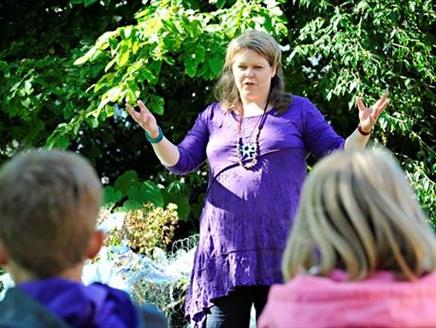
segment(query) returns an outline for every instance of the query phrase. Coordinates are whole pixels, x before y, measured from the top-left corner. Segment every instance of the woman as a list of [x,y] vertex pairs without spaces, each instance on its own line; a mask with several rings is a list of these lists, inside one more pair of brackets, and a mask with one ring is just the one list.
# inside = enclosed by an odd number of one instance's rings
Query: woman
[[198,117],[193,127],[178,147],[165,138],[155,119],[142,102],[138,102],[139,112],[128,106],[129,115],[146,131],[146,135],[160,161],[171,171],[177,174],[184,174],[193,171],[207,158],[209,166],[209,184],[200,221],[200,238],[186,304],[186,313],[193,321],[202,325],[207,314],[207,327],[248,327],[251,305],[255,305],[257,316],[261,313],[267,298],[269,286],[282,281],[280,263],[287,235],[297,208],[301,186],[306,174],[306,157],[310,151],[319,157],[341,148],[363,148],[367,143],[376,120],[387,104],[387,95],[383,96],[373,107],[367,109],[359,98],[358,102],[360,123],[358,128],[346,141],[335,133],[312,103],[307,99],[284,93],[280,48],[274,38],[264,32],[250,31],[233,40],[228,46],[224,68],[216,89],[220,101],[209,106]]
[[365,150],[356,152],[338,152],[319,162],[312,170],[304,185],[299,210],[284,254],[282,270],[288,284],[272,287],[267,304],[258,324],[262,328],[285,327],[436,327],[436,239],[422,212],[400,167],[388,153],[381,151]]

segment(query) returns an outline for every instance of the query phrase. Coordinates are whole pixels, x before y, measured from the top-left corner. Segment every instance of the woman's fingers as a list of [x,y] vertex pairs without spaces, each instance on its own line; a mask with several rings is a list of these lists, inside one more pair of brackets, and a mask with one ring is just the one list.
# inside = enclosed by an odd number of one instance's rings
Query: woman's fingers
[[126,108],[128,112],[135,122],[141,127],[145,129],[146,128],[149,121],[149,116],[148,114],[149,112],[146,108],[144,111],[144,105],[143,103],[141,107],[140,105],[140,111],[138,112],[130,105],[126,105]]
[[373,116],[377,119],[387,106],[388,105],[388,101],[386,101],[377,108],[374,111]]
[[387,95],[385,95],[381,98],[383,99],[379,106],[383,109],[386,108],[389,102],[389,99]]
[[[389,102],[388,94],[386,92],[383,96],[378,99],[374,105],[370,107],[372,110],[372,116],[374,117],[378,117],[381,113],[387,106]],[[360,111],[364,111],[368,109],[363,102],[361,98],[362,97],[356,97],[356,104],[359,110]]]
[[373,107],[377,109],[378,108],[382,107],[382,106],[386,107],[386,105],[385,105],[388,100],[387,96],[388,97],[387,93],[386,92],[382,97],[377,100]]
[[138,100],[137,103],[139,107],[139,112],[136,111],[131,105],[127,104],[126,106],[128,113],[134,117],[139,117],[141,113],[149,114],[150,112],[143,102],[140,100]]
[[377,117],[382,113],[384,109],[388,106],[389,100],[387,93],[386,93],[377,101],[374,107],[374,114]]
[[152,130],[150,131],[154,131],[158,129],[157,123],[155,118],[153,114],[152,114],[141,100],[138,100],[137,105],[138,103],[139,111],[135,110],[135,108],[127,103],[126,108],[128,112],[133,119],[138,125],[147,131]]
[[363,102],[361,98],[362,97],[356,97],[356,104],[359,110],[359,111],[363,111],[366,110],[366,107]]
[[149,120],[151,113],[145,105],[141,100],[138,100],[137,105],[138,103],[139,111],[135,110],[135,108],[127,103],[126,108],[131,117],[136,121],[139,125],[144,126]]
[[138,100],[137,103],[140,109],[141,114],[143,112],[149,114],[150,112],[143,102],[140,100]]
[[139,113],[135,111],[135,110],[131,105],[127,104],[126,107],[127,110],[131,117],[138,123],[139,123],[139,118],[140,120]]

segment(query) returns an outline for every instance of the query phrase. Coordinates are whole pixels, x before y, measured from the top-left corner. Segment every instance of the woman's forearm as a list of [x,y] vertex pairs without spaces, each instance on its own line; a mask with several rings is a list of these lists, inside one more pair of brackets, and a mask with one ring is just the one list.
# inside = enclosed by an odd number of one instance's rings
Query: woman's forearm
[[153,148],[155,153],[162,164],[169,167],[176,165],[180,158],[180,154],[178,147],[165,138],[162,131],[158,125],[155,117],[148,109],[141,100],[138,100],[139,111],[135,110],[133,106],[129,104],[125,105],[129,114],[138,125],[145,130],[147,140],[149,141]]
[[176,165],[179,160],[180,156],[180,153],[178,147],[172,143],[167,139],[164,137],[160,142],[153,144],[151,144],[155,153],[162,164],[169,167]]
[[358,130],[359,129],[355,129],[353,133],[346,139],[345,144],[345,149],[348,150],[357,150],[364,149],[370,138],[371,134],[365,135],[361,134]]
[[153,139],[158,138],[160,134],[163,138],[158,142],[154,142],[149,139],[155,153],[162,164],[168,167],[172,167],[172,166],[176,165],[180,157],[180,153],[178,147],[171,142],[164,136],[162,135],[162,131],[157,125],[157,128],[150,131],[146,131],[146,134]]

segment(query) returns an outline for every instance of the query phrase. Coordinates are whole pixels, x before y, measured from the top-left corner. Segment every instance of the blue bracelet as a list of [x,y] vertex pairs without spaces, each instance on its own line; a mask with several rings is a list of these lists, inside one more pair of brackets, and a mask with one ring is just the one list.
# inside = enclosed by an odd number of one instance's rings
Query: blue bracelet
[[161,142],[164,137],[163,133],[160,127],[158,127],[158,136],[154,138],[152,138],[145,130],[145,136],[148,142],[152,143],[150,144],[155,144]]

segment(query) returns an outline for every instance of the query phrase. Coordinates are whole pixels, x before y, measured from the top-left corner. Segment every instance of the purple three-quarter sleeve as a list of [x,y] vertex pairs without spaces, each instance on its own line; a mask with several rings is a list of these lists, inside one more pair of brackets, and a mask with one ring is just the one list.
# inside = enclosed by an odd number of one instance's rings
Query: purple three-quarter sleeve
[[177,163],[173,166],[166,168],[174,174],[183,175],[192,172],[200,166],[206,159],[206,148],[209,138],[209,131],[207,121],[207,114],[210,110],[209,106],[206,110],[199,114],[193,126],[178,146],[180,157]]
[[303,134],[305,143],[309,151],[313,153],[316,157],[320,158],[338,149],[343,149],[345,142],[344,138],[338,135],[320,112],[310,101],[307,101],[304,112],[304,130]]

